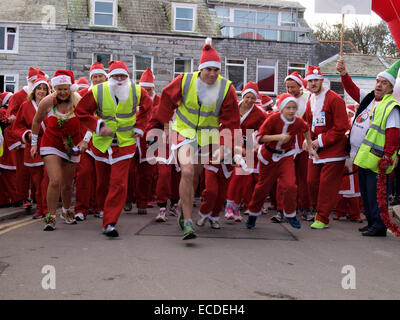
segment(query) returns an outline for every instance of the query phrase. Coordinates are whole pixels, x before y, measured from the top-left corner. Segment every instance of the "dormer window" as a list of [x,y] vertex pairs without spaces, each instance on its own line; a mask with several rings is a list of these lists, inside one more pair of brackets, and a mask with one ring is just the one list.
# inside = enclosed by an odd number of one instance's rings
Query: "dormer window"
[[102,26],[113,27],[117,25],[116,21],[117,11],[117,0],[103,0],[99,1],[95,0],[91,0],[92,8],[92,25],[97,26]]
[[195,28],[197,12],[197,4],[176,3],[172,3],[173,23],[173,30],[175,31],[190,32],[194,32]]

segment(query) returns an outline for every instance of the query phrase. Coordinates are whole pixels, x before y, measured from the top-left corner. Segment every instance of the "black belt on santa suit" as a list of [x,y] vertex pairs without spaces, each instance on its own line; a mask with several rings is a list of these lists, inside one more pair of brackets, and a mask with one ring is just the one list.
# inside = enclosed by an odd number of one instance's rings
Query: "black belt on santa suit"
[[264,146],[269,152],[279,154],[281,155],[286,153],[291,150],[279,150],[273,149],[268,146],[265,143]]

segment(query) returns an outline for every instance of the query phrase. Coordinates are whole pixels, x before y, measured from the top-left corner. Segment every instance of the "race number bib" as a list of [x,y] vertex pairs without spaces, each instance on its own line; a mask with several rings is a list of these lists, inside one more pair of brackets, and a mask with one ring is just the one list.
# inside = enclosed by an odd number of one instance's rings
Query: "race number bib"
[[312,129],[313,129],[318,126],[324,126],[326,125],[326,121],[325,112],[321,112],[320,114],[316,115],[315,114],[313,118]]

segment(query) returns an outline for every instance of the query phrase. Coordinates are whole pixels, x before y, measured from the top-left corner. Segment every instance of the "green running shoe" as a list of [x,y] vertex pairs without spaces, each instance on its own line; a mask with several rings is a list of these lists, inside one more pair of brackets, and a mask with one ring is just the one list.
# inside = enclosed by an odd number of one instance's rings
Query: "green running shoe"
[[313,229],[324,229],[329,227],[328,224],[326,224],[318,220],[315,220],[315,222],[309,226]]
[[192,222],[188,222],[184,225],[183,232],[183,236],[182,240],[186,240],[193,239],[197,238],[197,236],[193,227],[193,223]]

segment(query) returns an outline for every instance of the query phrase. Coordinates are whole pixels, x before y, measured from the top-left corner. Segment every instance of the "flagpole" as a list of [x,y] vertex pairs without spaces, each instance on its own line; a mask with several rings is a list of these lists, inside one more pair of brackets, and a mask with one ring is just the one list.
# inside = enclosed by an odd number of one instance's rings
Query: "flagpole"
[[344,19],[345,15],[346,14],[342,13],[342,21],[341,32],[340,49],[340,58],[343,58],[343,49],[344,33]]

